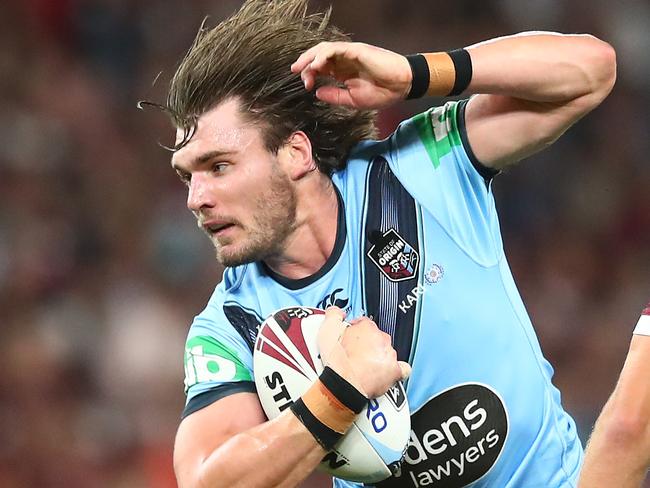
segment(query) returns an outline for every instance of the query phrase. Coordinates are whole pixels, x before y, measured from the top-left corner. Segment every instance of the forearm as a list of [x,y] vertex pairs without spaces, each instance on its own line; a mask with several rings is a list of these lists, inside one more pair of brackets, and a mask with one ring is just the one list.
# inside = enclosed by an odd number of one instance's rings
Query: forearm
[[615,79],[615,54],[610,45],[590,35],[567,35],[539,32],[541,33],[524,33],[495,39],[476,44],[467,48],[471,55],[473,70],[473,76],[467,92],[504,95],[536,102],[560,103],[585,97],[604,98],[611,89]]
[[194,483],[181,484],[181,488],[186,487],[214,488],[219,487],[263,488],[272,487],[289,487],[294,486],[307,477],[315,468],[326,453],[304,426],[291,411],[287,410],[277,418],[261,424],[232,437],[201,462]]
[[634,335],[628,355],[616,388],[600,414],[588,444],[584,463],[579,484],[579,488],[594,488],[614,486],[618,488],[640,488],[650,462],[650,384],[648,380],[650,373],[648,358],[650,354],[650,336]]
[[639,488],[644,480],[648,464],[648,447],[642,436],[643,430],[634,432],[627,428],[618,428],[608,403],[595,427],[588,444],[579,483],[579,488],[595,488],[606,487],[629,488]]
[[[174,449],[174,465],[180,488],[250,487],[291,487],[305,479],[344,436],[368,402],[368,398],[362,392],[368,392],[373,397],[381,395],[403,375],[401,363],[397,361],[395,350],[387,346],[391,338],[368,319],[361,319],[349,326],[343,322],[344,313],[336,307],[329,307],[325,313],[325,319],[319,330],[318,345],[322,360],[326,365],[316,381],[287,409],[270,421],[265,416],[258,398],[254,393],[244,392],[229,395],[185,417],[179,426]],[[342,376],[336,371],[345,371],[346,376]]]

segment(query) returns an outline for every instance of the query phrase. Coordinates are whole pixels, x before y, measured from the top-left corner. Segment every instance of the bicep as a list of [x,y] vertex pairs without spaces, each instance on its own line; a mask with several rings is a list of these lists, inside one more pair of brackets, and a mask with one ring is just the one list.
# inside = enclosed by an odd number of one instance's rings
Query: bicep
[[182,420],[177,432],[174,450],[174,465],[179,484],[183,487],[183,480],[192,479],[200,469],[202,463],[220,446],[233,436],[256,426],[266,421],[262,408],[255,393],[242,392],[227,396],[189,415]]
[[541,150],[552,143],[585,113],[587,109],[580,98],[568,102],[556,103],[525,100],[502,95],[481,94],[471,97],[466,108],[465,121],[468,141],[477,159],[488,168],[501,169]]

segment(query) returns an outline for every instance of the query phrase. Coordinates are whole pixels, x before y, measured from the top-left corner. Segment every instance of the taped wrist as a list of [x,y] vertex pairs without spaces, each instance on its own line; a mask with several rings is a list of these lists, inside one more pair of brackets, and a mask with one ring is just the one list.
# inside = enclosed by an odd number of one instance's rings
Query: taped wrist
[[457,49],[452,51],[410,55],[406,56],[412,71],[412,84],[407,99],[419,98],[425,95],[434,96],[455,96],[461,94],[469,86],[473,72],[471,58],[466,49]]
[[330,451],[348,429],[356,417],[363,409],[367,402],[367,398],[348,382],[329,367],[325,367],[319,378],[291,407],[292,411],[325,450]]

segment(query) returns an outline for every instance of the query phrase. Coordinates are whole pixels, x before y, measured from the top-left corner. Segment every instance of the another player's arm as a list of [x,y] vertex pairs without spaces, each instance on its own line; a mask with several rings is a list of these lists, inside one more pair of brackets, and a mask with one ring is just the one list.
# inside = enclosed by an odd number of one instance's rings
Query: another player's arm
[[[616,77],[615,52],[610,45],[590,35],[565,35],[553,33],[525,33],[491,40],[468,47],[472,73],[468,87],[462,87],[462,93],[474,94],[466,109],[466,124],[469,142],[475,155],[483,165],[498,169],[538,151],[554,141],[576,121],[598,105],[610,92]],[[344,83],[346,87],[328,86],[319,88],[315,94],[324,101],[364,108],[383,108],[403,99],[410,93],[413,82],[413,70],[404,56],[370,45],[359,43],[321,43],[302,54],[290,68],[301,75],[308,90],[314,88],[316,76],[331,76]],[[430,73],[439,73],[438,78],[432,74],[427,93],[440,96],[448,94],[454,86],[455,66],[446,52],[427,56]]]
[[[322,446],[323,438],[316,440],[318,433],[304,416],[298,417],[305,407],[313,413],[309,407],[319,397],[303,395],[302,409],[295,408],[299,401],[272,421],[266,421],[257,396],[252,393],[236,393],[191,414],[182,421],[176,437],[174,465],[180,488],[257,487],[293,487],[309,475],[327,452]],[[386,392],[391,385],[408,373],[408,365],[398,362],[389,336],[380,331],[370,319],[360,319],[347,329],[342,325],[343,313],[334,306],[326,311],[327,317],[319,334],[319,346],[324,363],[353,386],[356,393],[363,392],[367,397],[374,398]],[[345,412],[328,410],[332,405],[320,405],[319,412],[327,416],[328,423],[338,432],[344,432],[354,419]],[[361,395],[364,406],[366,399]]]
[[[579,488],[615,487],[620,488],[640,488],[650,465],[650,335],[634,334],[627,357],[616,387],[597,420],[595,427],[587,446],[585,459],[579,482]],[[646,333],[650,334],[650,315],[643,315],[640,322],[645,319],[648,323]]]

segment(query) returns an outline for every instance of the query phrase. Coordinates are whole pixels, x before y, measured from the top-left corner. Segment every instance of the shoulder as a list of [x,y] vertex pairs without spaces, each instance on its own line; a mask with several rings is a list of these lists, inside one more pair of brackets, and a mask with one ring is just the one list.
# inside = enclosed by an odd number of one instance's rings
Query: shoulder
[[190,328],[189,337],[199,335],[228,336],[237,341],[242,341],[252,351],[257,328],[263,320],[259,307],[259,293],[261,288],[267,286],[260,281],[259,273],[251,269],[254,265],[243,265],[224,269],[222,280],[216,287],[206,306],[194,319]]

